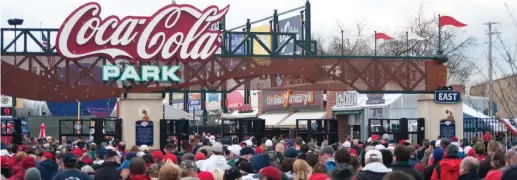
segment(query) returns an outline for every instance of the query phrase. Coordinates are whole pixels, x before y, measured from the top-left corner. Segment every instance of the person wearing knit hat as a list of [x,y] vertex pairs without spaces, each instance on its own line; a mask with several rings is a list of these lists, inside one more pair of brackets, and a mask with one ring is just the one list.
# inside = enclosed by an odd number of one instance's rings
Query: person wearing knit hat
[[30,168],[26,170],[24,176],[24,180],[42,180],[41,174],[40,173],[38,169],[34,168]]
[[432,163],[433,164],[427,164],[429,165],[424,168],[424,179],[431,179],[433,173],[436,166],[440,163],[443,158],[444,154],[444,152],[442,148],[437,148],[432,152],[432,156],[434,160]]
[[264,179],[273,180],[282,180],[282,172],[277,168],[273,166],[268,166],[264,168],[262,168],[262,169],[259,173],[254,176],[254,178],[256,178],[260,180]]

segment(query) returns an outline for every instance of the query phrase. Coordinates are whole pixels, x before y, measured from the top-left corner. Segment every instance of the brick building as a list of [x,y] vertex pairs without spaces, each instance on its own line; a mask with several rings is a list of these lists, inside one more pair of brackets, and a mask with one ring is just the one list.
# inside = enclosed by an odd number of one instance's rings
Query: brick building
[[[496,104],[497,116],[503,118],[508,118],[517,117],[517,74],[512,75],[504,77],[499,79],[493,80],[492,88],[493,94],[492,92],[492,97]],[[487,81],[470,87],[470,95],[475,96],[481,96],[488,97],[487,92]]]

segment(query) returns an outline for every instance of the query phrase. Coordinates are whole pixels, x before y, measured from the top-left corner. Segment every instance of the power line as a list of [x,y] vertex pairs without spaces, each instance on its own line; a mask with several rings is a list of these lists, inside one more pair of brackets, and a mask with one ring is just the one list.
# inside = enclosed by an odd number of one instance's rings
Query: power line
[[492,46],[493,44],[492,35],[496,34],[496,32],[493,32],[492,25],[499,24],[498,22],[494,22],[490,21],[487,23],[483,23],[483,25],[487,25],[488,27],[488,33],[487,31],[488,38],[488,83],[485,85],[487,86],[486,91],[486,95],[489,97],[488,114],[491,118],[493,115],[492,111],[493,109],[492,104],[493,106],[492,89],[492,84],[493,78],[492,80],[493,71]]

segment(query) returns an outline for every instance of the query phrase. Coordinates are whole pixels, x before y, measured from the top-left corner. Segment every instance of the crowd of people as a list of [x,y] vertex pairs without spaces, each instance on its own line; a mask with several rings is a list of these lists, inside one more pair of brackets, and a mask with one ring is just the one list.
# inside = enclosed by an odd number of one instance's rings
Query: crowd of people
[[127,148],[124,142],[115,140],[99,144],[80,140],[73,142],[68,141],[58,142],[49,137],[42,139],[36,144],[6,145],[2,143],[2,149],[0,150],[2,179],[15,180],[86,180],[94,179],[105,180],[148,180],[152,179],[165,180],[325,180],[468,180],[476,179],[495,180],[517,180],[517,145],[504,151],[489,134],[484,134],[483,139],[459,140],[455,137],[432,140],[426,140],[421,144],[412,144],[403,139],[396,142],[386,134],[381,137],[373,135],[365,142],[355,139],[349,139],[343,142],[330,144],[325,141],[319,144],[314,142],[304,142],[302,138],[289,139],[263,138],[259,140],[251,138],[241,142],[234,142],[229,145],[224,145],[213,136],[194,136],[190,139],[168,144],[162,149],[152,149],[145,145]]

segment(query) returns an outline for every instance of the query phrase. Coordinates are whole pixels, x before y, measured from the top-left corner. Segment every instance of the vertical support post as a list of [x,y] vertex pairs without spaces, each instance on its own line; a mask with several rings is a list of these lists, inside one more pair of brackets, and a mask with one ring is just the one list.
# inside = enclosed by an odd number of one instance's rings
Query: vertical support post
[[189,106],[188,108],[189,99],[188,101],[189,95],[188,91],[186,91],[182,94],[184,94],[183,97],[183,110],[188,113],[189,111]]
[[272,36],[272,52],[274,55],[278,55],[275,53],[278,48],[278,34],[274,34],[278,32],[279,32],[278,17],[278,13],[276,9],[274,11],[273,17],[273,21],[272,26],[273,24],[273,32],[275,32]]
[[311,41],[311,5],[309,1],[309,0],[306,1],[305,18],[305,40],[310,41]]
[[341,30],[341,54],[343,57],[344,53],[344,30]]
[[202,116],[203,125],[206,125],[207,121],[207,116],[208,114],[206,108],[206,91],[202,91],[201,94],[201,104],[200,102],[201,106],[202,114],[203,118]]
[[[248,82],[244,84],[245,88],[244,86],[244,104],[250,104],[250,86],[249,82]],[[250,45],[248,49],[249,50],[248,54],[253,54],[253,41],[251,38],[249,42],[250,44]],[[247,33],[249,33],[251,29],[251,24],[250,19],[247,19],[246,28]],[[245,67],[248,68],[250,67],[248,65],[245,61]]]

